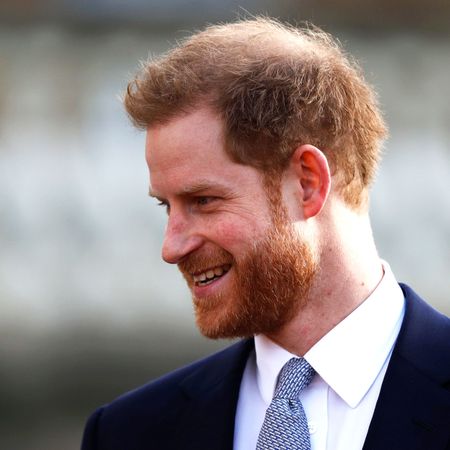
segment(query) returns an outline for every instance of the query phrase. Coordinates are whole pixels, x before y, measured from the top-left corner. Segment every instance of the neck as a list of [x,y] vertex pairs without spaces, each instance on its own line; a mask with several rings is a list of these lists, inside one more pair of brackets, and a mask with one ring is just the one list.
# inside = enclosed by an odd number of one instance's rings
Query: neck
[[316,237],[318,241],[327,243],[318,249],[319,257],[319,268],[307,299],[299,312],[292,320],[279,330],[268,337],[291,353],[302,356],[319,340],[360,305],[375,289],[383,277],[383,269],[374,242],[368,216],[356,213],[342,208],[336,212],[340,220],[324,220],[318,227],[320,239]]

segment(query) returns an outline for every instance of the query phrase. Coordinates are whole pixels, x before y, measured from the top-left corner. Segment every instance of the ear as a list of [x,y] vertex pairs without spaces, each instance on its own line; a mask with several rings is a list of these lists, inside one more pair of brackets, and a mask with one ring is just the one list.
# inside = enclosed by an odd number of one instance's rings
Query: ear
[[330,170],[326,156],[317,148],[309,144],[305,144],[297,148],[293,154],[291,160],[291,165],[299,183],[299,196],[304,218],[307,219],[315,216],[320,213],[329,195],[331,184],[331,179]]

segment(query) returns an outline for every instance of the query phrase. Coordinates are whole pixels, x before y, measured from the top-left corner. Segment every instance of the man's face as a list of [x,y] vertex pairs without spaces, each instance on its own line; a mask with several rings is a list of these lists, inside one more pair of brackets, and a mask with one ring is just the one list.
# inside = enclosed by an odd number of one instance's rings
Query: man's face
[[[261,333],[273,333],[292,318],[304,302],[316,269],[315,259],[308,245],[300,239],[284,208],[278,183],[268,183],[257,169],[232,162],[223,147],[221,122],[208,109],[200,109],[195,112],[175,119],[167,124],[148,128],[146,155],[150,171],[151,193],[167,206],[168,220],[162,252],[164,261],[177,264],[192,292],[198,327],[203,334],[211,338],[246,336]],[[275,184],[270,191],[267,184]]]

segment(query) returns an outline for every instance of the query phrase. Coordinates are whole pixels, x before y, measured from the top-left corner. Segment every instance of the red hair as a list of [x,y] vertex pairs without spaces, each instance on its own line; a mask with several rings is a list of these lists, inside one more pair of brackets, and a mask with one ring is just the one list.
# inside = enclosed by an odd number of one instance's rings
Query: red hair
[[211,26],[189,38],[163,56],[147,63],[128,86],[124,101],[127,112],[136,126],[145,129],[150,126],[167,122],[178,115],[185,114],[202,104],[208,105],[223,120],[225,148],[233,160],[256,167],[264,171],[282,171],[287,165],[293,152],[299,145],[309,143],[321,149],[329,160],[339,192],[350,206],[357,208],[365,204],[368,188],[374,178],[381,151],[381,143],[387,132],[373,89],[366,83],[358,65],[345,54],[338,42],[325,32],[315,27],[297,28],[266,18],[258,18],[229,24]]

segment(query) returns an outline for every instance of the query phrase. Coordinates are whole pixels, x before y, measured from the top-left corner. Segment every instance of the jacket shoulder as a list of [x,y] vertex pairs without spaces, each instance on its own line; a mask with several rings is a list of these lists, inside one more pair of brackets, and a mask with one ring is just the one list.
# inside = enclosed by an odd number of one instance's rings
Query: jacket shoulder
[[449,441],[450,405],[450,320],[430,306],[406,285],[401,285],[405,299],[405,316],[385,375],[365,442],[363,450],[384,449],[444,449]]
[[[83,439],[82,450],[121,449],[119,442],[126,443],[128,449],[140,449],[141,442],[149,442],[149,433],[152,433],[153,442],[157,442],[159,429],[167,431],[168,424],[177,424],[190,397],[210,388],[231,374],[242,372],[250,351],[253,347],[253,340],[246,340],[237,343],[221,351],[167,374],[136,389],[122,395],[110,403],[99,408],[90,417],[86,425]],[[165,433],[165,441],[169,439]]]
[[411,362],[422,372],[426,373],[440,383],[446,384],[450,379],[450,319],[433,308],[416,294],[411,288],[401,283],[401,287],[404,293],[406,304],[406,312],[403,324],[398,339],[396,347],[397,351],[407,360]]

